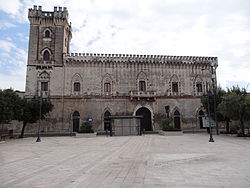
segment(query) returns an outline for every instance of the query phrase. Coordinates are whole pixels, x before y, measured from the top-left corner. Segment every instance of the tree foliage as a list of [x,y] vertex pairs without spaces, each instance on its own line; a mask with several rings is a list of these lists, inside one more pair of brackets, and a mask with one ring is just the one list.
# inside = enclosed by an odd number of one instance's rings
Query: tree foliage
[[83,122],[80,128],[79,133],[94,133],[94,131],[90,122]]
[[[223,98],[223,97],[226,93],[227,92],[220,87],[216,87],[212,92],[212,95],[204,97],[202,97],[201,102],[206,111],[208,112],[208,105],[210,110],[211,118],[215,120],[214,118],[216,113],[217,118],[218,121],[226,121],[227,119],[227,117],[226,117],[222,114],[221,113],[218,109],[219,104],[222,102]],[[215,103],[214,103],[214,99],[215,99]],[[215,113],[215,109],[217,110],[216,111]],[[214,105],[215,105],[215,107],[214,109]],[[209,105],[208,104],[209,101]]]
[[227,94],[224,96],[223,96],[221,104],[219,105],[219,109],[225,118],[226,117],[231,118],[229,119],[240,121],[240,125],[242,133],[244,134],[244,122],[248,120],[250,120],[250,97],[247,93],[245,89],[241,89],[238,87],[233,87],[230,89],[228,89]]
[[21,138],[23,137],[25,128],[28,122],[29,123],[33,123],[37,122],[40,118],[40,108],[41,110],[41,120],[44,119],[45,119],[46,114],[48,114],[53,108],[53,104],[49,101],[44,101],[40,99],[36,100],[31,100],[23,99],[23,110],[22,114],[18,120],[21,121],[23,121],[23,127],[21,133]]
[[37,122],[40,118],[40,107],[41,109],[41,119],[44,119],[47,114],[51,111],[52,111],[53,107],[52,103],[49,101],[44,101],[40,99],[35,100],[31,100],[23,99],[16,94],[12,89],[7,89],[3,90],[0,90],[0,124],[3,124],[8,123],[13,120],[23,121],[23,126],[21,134],[21,137],[23,137],[25,127],[26,127],[27,123],[33,123]]
[[10,89],[6,89],[4,90],[0,90],[0,124],[8,123],[13,120],[17,120],[19,119],[22,112],[22,102],[23,104],[22,98],[17,95],[14,90]]

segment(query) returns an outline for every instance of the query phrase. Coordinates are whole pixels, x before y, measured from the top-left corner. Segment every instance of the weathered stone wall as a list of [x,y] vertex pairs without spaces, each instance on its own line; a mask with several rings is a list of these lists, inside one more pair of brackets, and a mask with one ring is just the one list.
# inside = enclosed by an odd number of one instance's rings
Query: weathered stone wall
[[[72,131],[73,124],[72,115],[75,111],[79,111],[81,121],[86,121],[88,116],[94,116],[93,125],[96,130],[103,130],[104,125],[103,120],[106,109],[113,115],[135,115],[136,111],[141,107],[145,107],[150,110],[153,130],[158,130],[161,122],[157,118],[166,116],[165,106],[170,106],[170,116],[172,116],[175,110],[179,110],[181,121],[181,128],[190,128],[194,125],[189,121],[190,116],[197,117],[197,113],[201,106],[199,97],[211,87],[212,77],[217,66],[217,57],[177,56],[147,55],[115,54],[87,54],[79,53],[69,54],[69,44],[71,37],[71,27],[67,21],[68,13],[66,8],[55,8],[53,12],[42,11],[41,7],[29,9],[30,31],[30,35],[25,98],[31,98],[42,95],[50,99],[54,105],[54,109],[42,123],[42,130],[47,131]],[[45,92],[41,91],[41,82],[48,82],[49,91]],[[43,52],[47,49],[50,53],[49,61],[44,61],[43,56]],[[145,81],[146,85],[145,91],[139,91],[139,81]],[[104,92],[104,83],[110,83],[111,87],[111,92]],[[74,83],[80,83],[80,91],[74,91]],[[178,83],[178,92],[174,92],[172,83]],[[202,84],[202,92],[197,91],[197,83]],[[46,30],[50,30],[50,38],[44,36]],[[32,131],[32,126],[27,130]],[[214,78],[213,83],[217,83]]]

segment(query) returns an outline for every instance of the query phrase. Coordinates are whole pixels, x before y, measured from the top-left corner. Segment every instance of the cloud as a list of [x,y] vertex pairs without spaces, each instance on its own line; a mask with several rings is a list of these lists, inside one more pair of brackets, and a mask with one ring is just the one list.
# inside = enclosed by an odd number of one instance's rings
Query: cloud
[[[5,89],[12,88],[16,90],[20,90],[24,91],[25,85],[25,81],[24,83],[25,77],[25,71],[15,70],[17,72],[10,74],[8,74],[8,75],[0,73],[0,77],[1,83],[0,89]],[[16,74],[17,73],[19,74]]]
[[5,52],[9,52],[8,53],[12,50],[10,49],[16,48],[15,44],[9,41],[5,40],[0,40],[0,49]]
[[[0,9],[9,14],[12,18],[18,22],[28,24],[27,14],[28,8],[32,8],[35,5],[42,5],[44,10],[49,11],[53,11],[53,6],[64,6],[68,8],[69,12],[69,18],[72,23],[73,33],[73,37],[71,43],[72,52],[118,53],[149,54],[179,55],[210,56],[216,56],[219,58],[218,77],[218,81],[224,88],[233,83],[241,83],[243,87],[245,83],[250,83],[250,77],[247,75],[250,70],[248,59],[250,52],[250,24],[249,20],[250,6],[248,0],[229,1],[207,0],[203,1],[197,0],[129,0],[124,1],[106,0],[57,0],[53,1],[41,0],[13,0],[8,6],[4,7],[1,2]],[[20,65],[24,65],[26,52],[21,50],[17,46],[12,40],[0,40],[0,48],[5,56],[13,50],[17,57]],[[0,27],[7,29],[15,26],[9,25],[0,24]],[[15,62],[14,59],[10,59],[10,63]],[[17,32],[20,37],[23,33]]]
[[7,28],[15,27],[15,25],[11,23],[4,21],[0,20],[0,29],[9,29]]
[[16,16],[18,13],[21,6],[21,2],[18,0],[0,0],[0,10],[1,10],[11,15],[12,16]]

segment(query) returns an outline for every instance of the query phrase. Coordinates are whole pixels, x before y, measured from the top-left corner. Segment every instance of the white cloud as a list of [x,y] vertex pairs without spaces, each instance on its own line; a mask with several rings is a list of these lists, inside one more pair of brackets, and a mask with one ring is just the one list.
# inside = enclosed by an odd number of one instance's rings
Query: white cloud
[[13,16],[16,16],[18,13],[19,9],[21,6],[21,4],[19,0],[0,0],[0,10],[1,10]]
[[[185,0],[128,0],[124,1],[106,0],[57,0],[53,1],[41,0],[29,0],[23,1],[13,0],[8,6],[0,9],[8,13],[18,21],[28,23],[27,15],[28,9],[33,7],[33,5],[43,5],[43,10],[52,11],[54,6],[68,7],[70,20],[73,28],[73,38],[71,42],[71,48],[73,52],[119,53],[161,54],[170,55],[219,56],[218,80],[225,88],[228,83],[236,83],[242,81],[246,84],[250,82],[248,61],[250,52],[250,24],[249,19],[250,9],[248,0],[228,1],[209,0],[211,1]],[[6,53],[13,49],[15,50],[16,56],[24,61],[27,52],[17,49],[13,41],[1,40],[0,47]]]
[[0,40],[0,49],[4,51],[5,52],[10,52],[12,48],[16,48],[15,44],[9,41],[5,40]]
[[16,70],[16,73],[18,74],[8,74],[10,75],[2,74],[0,72],[0,76],[1,84],[0,89],[3,89],[12,88],[16,90],[19,90],[24,91],[25,87],[25,72],[20,72],[20,70]]
[[9,22],[8,22],[1,20],[0,21],[0,29],[7,29],[13,27],[15,27],[15,25]]

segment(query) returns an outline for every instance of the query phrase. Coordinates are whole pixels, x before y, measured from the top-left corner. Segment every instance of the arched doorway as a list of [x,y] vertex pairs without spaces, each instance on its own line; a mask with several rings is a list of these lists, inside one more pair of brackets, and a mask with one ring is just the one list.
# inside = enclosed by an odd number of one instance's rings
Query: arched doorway
[[111,128],[110,124],[111,126],[111,119],[110,121],[109,116],[111,116],[111,113],[107,110],[104,114],[104,130],[106,131],[110,131],[110,126]]
[[136,112],[136,115],[140,116],[144,116],[143,117],[140,121],[141,130],[150,131],[152,131],[152,127],[151,114],[150,110],[144,107],[139,108]]
[[73,118],[73,132],[78,132],[79,131],[80,123],[80,115],[78,111],[75,111],[72,116]]
[[179,111],[177,109],[174,113],[174,127],[177,129],[181,129],[180,115]]
[[201,110],[200,110],[198,115],[199,119],[199,121],[200,129],[204,129],[203,124],[202,116],[203,118],[205,115],[203,111]]

